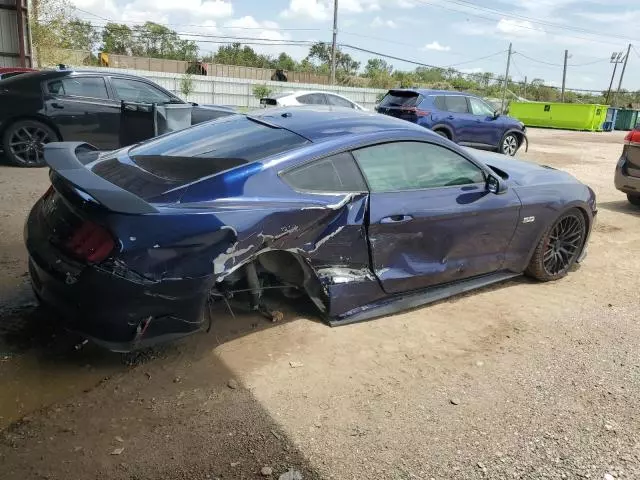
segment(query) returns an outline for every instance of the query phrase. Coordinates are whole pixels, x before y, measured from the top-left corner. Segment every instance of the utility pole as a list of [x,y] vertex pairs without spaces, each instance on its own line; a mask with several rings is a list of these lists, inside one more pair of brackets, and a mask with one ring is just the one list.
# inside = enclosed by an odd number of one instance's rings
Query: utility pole
[[567,68],[568,54],[568,50],[565,50],[564,59],[563,79],[562,79],[561,100],[563,104],[565,100],[565,92],[566,78]]
[[336,81],[336,46],[337,38],[338,16],[338,0],[334,0],[334,14],[333,31],[333,35],[331,55],[331,78],[330,80],[332,85],[335,85]]
[[624,59],[624,63],[622,69],[618,86],[617,91],[617,95],[619,95],[621,89],[624,76],[626,69],[626,68],[632,45],[630,43],[628,46],[627,53]]
[[504,113],[505,109],[505,104],[506,94],[508,83],[508,79],[510,66],[510,62],[512,53],[512,43],[509,44],[507,63],[503,89],[502,99],[501,106],[501,113]]
[[611,92],[613,85],[618,64],[623,62],[622,57],[624,52],[613,52],[610,59],[610,63],[614,64],[614,68],[609,88],[607,94],[606,101],[611,105],[613,102],[610,101],[611,97]]
[[524,94],[523,96],[526,100],[527,96],[527,76],[525,76],[524,79]]

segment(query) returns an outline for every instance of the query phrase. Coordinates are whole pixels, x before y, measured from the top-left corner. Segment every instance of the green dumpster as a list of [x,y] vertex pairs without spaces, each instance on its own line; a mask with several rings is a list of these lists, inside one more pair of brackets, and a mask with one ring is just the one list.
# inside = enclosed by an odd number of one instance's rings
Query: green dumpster
[[615,130],[630,130],[634,129],[637,123],[638,119],[638,111],[630,109],[619,109],[618,114],[615,125]]
[[527,126],[554,128],[575,130],[602,131],[602,126],[606,118],[608,106],[595,104],[573,104],[550,102],[511,102],[509,108],[509,115],[514,117],[521,121]]

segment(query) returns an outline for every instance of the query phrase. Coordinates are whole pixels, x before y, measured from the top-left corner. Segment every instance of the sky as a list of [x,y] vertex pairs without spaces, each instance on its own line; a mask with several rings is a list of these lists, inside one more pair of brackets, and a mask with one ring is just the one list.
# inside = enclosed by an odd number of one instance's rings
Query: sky
[[[456,68],[464,72],[487,71],[502,75],[505,70],[509,43],[514,44],[510,75],[516,80],[540,78],[550,85],[561,85],[565,49],[569,51],[566,85],[570,88],[602,91],[608,88],[614,65],[609,61],[613,52],[626,52],[629,43],[636,44],[631,50],[622,88],[640,90],[640,3],[636,0],[339,0],[338,23],[338,43],[430,65]],[[251,45],[260,53],[277,54],[283,50],[299,60],[306,56],[309,47],[301,42],[316,41],[331,42],[333,19],[333,0],[71,0],[78,16],[102,26],[107,20],[133,24],[151,21],[163,24],[182,34],[194,33],[207,36],[198,38],[201,55],[216,50],[220,42],[229,41],[229,37],[246,37],[245,42],[296,43],[292,45]],[[374,55],[342,47],[344,51],[363,63]],[[417,65],[394,59],[387,59],[396,69],[411,70]],[[614,88],[618,85],[621,64],[617,71]]]

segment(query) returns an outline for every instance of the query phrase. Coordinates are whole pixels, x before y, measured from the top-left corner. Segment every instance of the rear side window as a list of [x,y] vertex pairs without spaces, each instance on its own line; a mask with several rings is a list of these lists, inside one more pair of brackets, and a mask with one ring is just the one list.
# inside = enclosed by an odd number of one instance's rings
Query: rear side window
[[196,163],[200,162],[207,163],[203,159],[214,160],[221,170],[261,159],[298,148],[309,143],[307,139],[285,129],[272,127],[243,115],[231,115],[214,121],[205,123],[148,141],[131,149],[129,154],[135,162],[152,157],[165,157],[180,158],[182,162],[176,162],[177,168],[188,168],[189,162]]
[[315,93],[311,94],[308,94],[297,97],[298,101],[303,104],[318,105],[326,105],[327,103],[324,94],[320,93]]
[[450,112],[457,113],[469,113],[469,111],[466,97],[457,95],[455,96],[445,96],[446,110]]
[[421,96],[417,92],[405,91],[390,91],[382,100],[380,104],[381,107],[409,107],[409,108],[417,106],[421,101]]
[[445,110],[446,112],[447,108],[444,96],[436,96],[434,102],[435,106],[440,110]]
[[364,192],[368,189],[351,153],[342,153],[312,162],[284,173],[282,177],[290,186],[297,190],[315,192]]
[[329,104],[334,106],[350,108],[354,108],[354,105],[349,101],[343,98],[336,95],[333,95],[329,94],[325,97],[327,97]]
[[54,80],[47,83],[47,89],[48,93],[55,95],[77,96],[104,99],[108,99],[108,96],[104,79],[100,77],[72,77]]

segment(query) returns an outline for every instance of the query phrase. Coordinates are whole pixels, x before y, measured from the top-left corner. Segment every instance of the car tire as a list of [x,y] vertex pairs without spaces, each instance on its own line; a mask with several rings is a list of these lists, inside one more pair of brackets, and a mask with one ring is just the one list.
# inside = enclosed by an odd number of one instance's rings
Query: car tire
[[441,136],[450,140],[451,139],[448,133],[444,130],[438,129],[439,130],[434,130],[434,134],[435,133]]
[[11,164],[20,167],[40,167],[45,166],[43,151],[43,146],[47,143],[54,142],[59,140],[58,136],[52,128],[42,122],[35,120],[22,120],[9,125],[2,136],[2,147],[7,161]]
[[585,218],[579,209],[573,208],[560,216],[543,234],[524,274],[544,282],[558,280],[567,274],[578,258],[584,246],[587,231]]
[[500,153],[510,156],[514,156],[517,152],[520,146],[520,140],[518,136],[514,133],[507,133],[502,139],[500,145]]
[[640,196],[636,195],[627,194],[627,196],[628,202],[635,206],[636,206],[640,207]]

